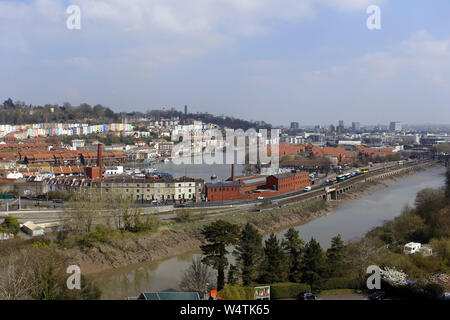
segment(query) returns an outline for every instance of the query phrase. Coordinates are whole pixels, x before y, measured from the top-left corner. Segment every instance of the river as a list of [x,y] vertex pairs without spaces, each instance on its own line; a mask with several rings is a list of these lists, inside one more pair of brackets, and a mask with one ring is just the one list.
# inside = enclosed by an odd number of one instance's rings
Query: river
[[[340,234],[345,242],[360,238],[368,231],[374,227],[380,225],[387,220],[391,220],[400,214],[405,205],[412,206],[417,192],[425,188],[437,188],[444,185],[444,174],[445,170],[443,167],[426,170],[410,176],[372,194],[350,201],[346,201],[335,210],[331,215],[323,216],[304,225],[296,227],[303,239],[308,242],[312,237],[317,239],[323,248],[329,247],[331,237]],[[135,296],[144,291],[148,292],[177,287],[182,276],[194,256],[198,256],[200,252],[191,252],[161,261],[129,266],[123,268],[111,270],[96,274],[93,278],[103,292],[102,299],[122,299],[128,296]],[[277,236],[281,237],[285,231],[281,231]]]

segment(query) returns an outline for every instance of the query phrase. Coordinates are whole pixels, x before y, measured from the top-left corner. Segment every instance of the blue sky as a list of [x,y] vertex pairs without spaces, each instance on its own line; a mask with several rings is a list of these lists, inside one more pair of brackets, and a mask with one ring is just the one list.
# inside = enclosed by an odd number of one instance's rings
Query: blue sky
[[[181,109],[186,104],[194,111],[222,114],[286,125],[291,121],[298,121],[303,125],[358,121],[364,124],[385,124],[396,119],[409,124],[428,123],[450,123],[450,2],[446,0],[425,1],[415,0],[192,0],[78,0],[68,1],[46,0],[11,1],[0,0],[0,99],[12,98],[34,104],[71,102],[74,106],[80,103],[103,104],[117,111],[137,110],[141,111],[166,106]],[[65,10],[70,3],[81,7],[81,30],[67,30]],[[366,25],[366,7],[376,3],[381,9],[381,30],[367,30]]]

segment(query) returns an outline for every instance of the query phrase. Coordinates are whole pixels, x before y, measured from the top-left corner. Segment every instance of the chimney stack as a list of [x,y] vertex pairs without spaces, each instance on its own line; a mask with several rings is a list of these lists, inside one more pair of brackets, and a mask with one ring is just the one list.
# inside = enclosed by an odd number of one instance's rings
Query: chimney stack
[[97,165],[100,169],[100,173],[102,169],[102,156],[103,158],[102,149],[102,144],[99,143],[98,146],[97,161]]
[[235,168],[233,163],[231,166],[231,172],[232,170],[231,175],[231,180],[234,181],[235,181]]

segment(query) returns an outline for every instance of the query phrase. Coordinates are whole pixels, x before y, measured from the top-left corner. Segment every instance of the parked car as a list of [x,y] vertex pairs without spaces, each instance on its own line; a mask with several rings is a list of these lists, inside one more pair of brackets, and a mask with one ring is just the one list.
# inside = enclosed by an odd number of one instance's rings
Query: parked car
[[380,290],[378,290],[368,296],[369,300],[384,300],[386,297],[386,293],[384,291]]
[[304,188],[304,191],[307,192],[307,191],[311,191],[312,188],[309,186],[308,186]]
[[299,300],[316,300],[317,298],[313,293],[309,292],[304,292],[306,293],[301,293],[299,296]]
[[63,200],[59,199],[55,199],[54,198],[53,203],[57,203],[62,204],[63,202]]
[[258,200],[262,200],[265,198],[262,196],[258,196],[257,198]]

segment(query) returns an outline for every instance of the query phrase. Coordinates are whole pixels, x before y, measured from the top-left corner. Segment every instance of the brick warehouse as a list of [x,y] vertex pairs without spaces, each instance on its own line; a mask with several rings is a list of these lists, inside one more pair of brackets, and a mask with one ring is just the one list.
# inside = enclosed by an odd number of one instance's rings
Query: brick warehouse
[[279,191],[280,193],[284,193],[302,189],[310,185],[309,173],[305,172],[299,172],[301,173],[293,172],[289,172],[291,173],[286,173],[274,175],[267,177],[266,182],[267,187],[271,188],[271,189]]
[[234,173],[232,176],[231,181],[212,183],[206,183],[205,186],[206,199],[209,201],[220,201],[253,199],[262,196],[268,197],[303,189],[304,188],[311,185],[308,173],[306,172],[290,172],[288,173],[279,174],[268,176],[262,176],[240,177],[234,178]]

